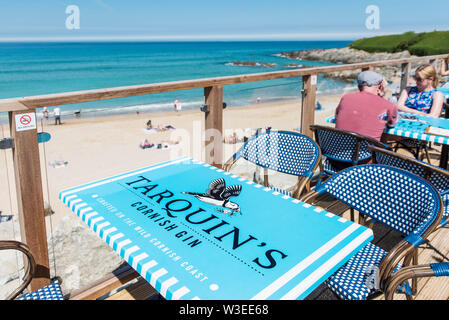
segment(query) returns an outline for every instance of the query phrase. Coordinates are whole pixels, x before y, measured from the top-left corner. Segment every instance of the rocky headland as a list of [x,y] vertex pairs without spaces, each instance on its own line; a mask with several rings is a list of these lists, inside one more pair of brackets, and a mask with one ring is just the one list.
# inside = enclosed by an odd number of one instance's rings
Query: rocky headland
[[[412,55],[408,51],[404,51],[396,53],[369,53],[365,51],[346,47],[344,48],[302,50],[293,52],[282,52],[277,55],[288,58],[298,60],[321,61],[326,61],[338,64],[349,64],[387,60],[417,57]],[[384,76],[388,80],[393,81],[393,79],[401,76],[401,65],[394,65],[392,66],[386,66],[375,68],[374,71],[378,72]],[[356,78],[360,70],[349,70],[347,71],[337,72],[326,74],[326,77],[328,77],[350,82],[353,82]],[[412,71],[419,65],[417,64],[412,64]]]

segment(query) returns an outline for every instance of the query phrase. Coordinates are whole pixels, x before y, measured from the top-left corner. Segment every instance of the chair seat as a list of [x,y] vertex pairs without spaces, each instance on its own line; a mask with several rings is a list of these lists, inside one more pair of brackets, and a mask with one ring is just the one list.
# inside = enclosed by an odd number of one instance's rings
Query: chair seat
[[334,161],[328,159],[324,157],[323,164],[323,170],[326,174],[331,175],[332,175],[342,170],[351,166],[353,165],[350,163],[339,162],[334,160]]
[[19,300],[64,300],[62,292],[60,285],[58,281],[55,281],[49,285],[42,288],[36,291],[26,295],[20,298]]
[[323,162],[323,170],[326,174],[331,175],[332,175],[339,171],[332,165],[332,163],[327,159],[326,158]]
[[[386,256],[387,252],[373,244],[369,243],[326,281],[326,283],[337,295],[346,300],[366,300],[369,296],[377,291],[372,281],[373,280],[383,258]],[[370,287],[366,285],[370,283]]]
[[424,141],[408,138],[407,138],[396,141],[402,144],[406,147],[413,148],[424,148],[428,149],[428,146],[426,141]]

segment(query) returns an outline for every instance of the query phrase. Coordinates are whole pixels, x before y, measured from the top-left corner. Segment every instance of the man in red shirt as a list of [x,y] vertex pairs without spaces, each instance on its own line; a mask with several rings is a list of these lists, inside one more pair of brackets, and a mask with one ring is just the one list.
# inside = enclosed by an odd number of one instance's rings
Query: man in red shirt
[[359,74],[357,79],[359,92],[346,94],[342,98],[336,110],[336,128],[357,133],[362,135],[371,137],[379,141],[386,126],[393,126],[397,121],[398,111],[397,106],[383,98],[384,89],[384,78],[379,74],[372,71],[364,71]]

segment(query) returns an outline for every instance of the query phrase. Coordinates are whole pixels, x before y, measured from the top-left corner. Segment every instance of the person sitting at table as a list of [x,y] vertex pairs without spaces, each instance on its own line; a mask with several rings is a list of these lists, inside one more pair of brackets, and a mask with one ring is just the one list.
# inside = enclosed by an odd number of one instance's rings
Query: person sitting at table
[[385,95],[385,89],[386,81],[381,75],[373,71],[362,71],[357,78],[359,92],[345,94],[341,99],[336,111],[336,128],[357,133],[366,136],[371,137],[379,141],[386,126],[393,126],[397,121],[397,113],[398,115],[397,106],[382,97]]
[[417,86],[408,87],[402,91],[397,104],[399,110],[404,112],[436,117],[440,117],[444,98],[441,92],[437,91],[438,83],[438,78],[436,70],[432,65],[428,64],[420,66],[416,69],[414,77]]

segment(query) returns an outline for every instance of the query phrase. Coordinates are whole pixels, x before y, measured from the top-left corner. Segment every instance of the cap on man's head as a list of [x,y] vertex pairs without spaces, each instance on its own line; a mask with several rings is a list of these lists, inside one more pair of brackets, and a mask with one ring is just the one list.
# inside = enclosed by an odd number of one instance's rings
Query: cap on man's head
[[383,81],[383,77],[379,74],[373,71],[367,70],[369,71],[364,71],[359,74],[357,78],[358,86],[369,86],[369,87],[378,85]]

